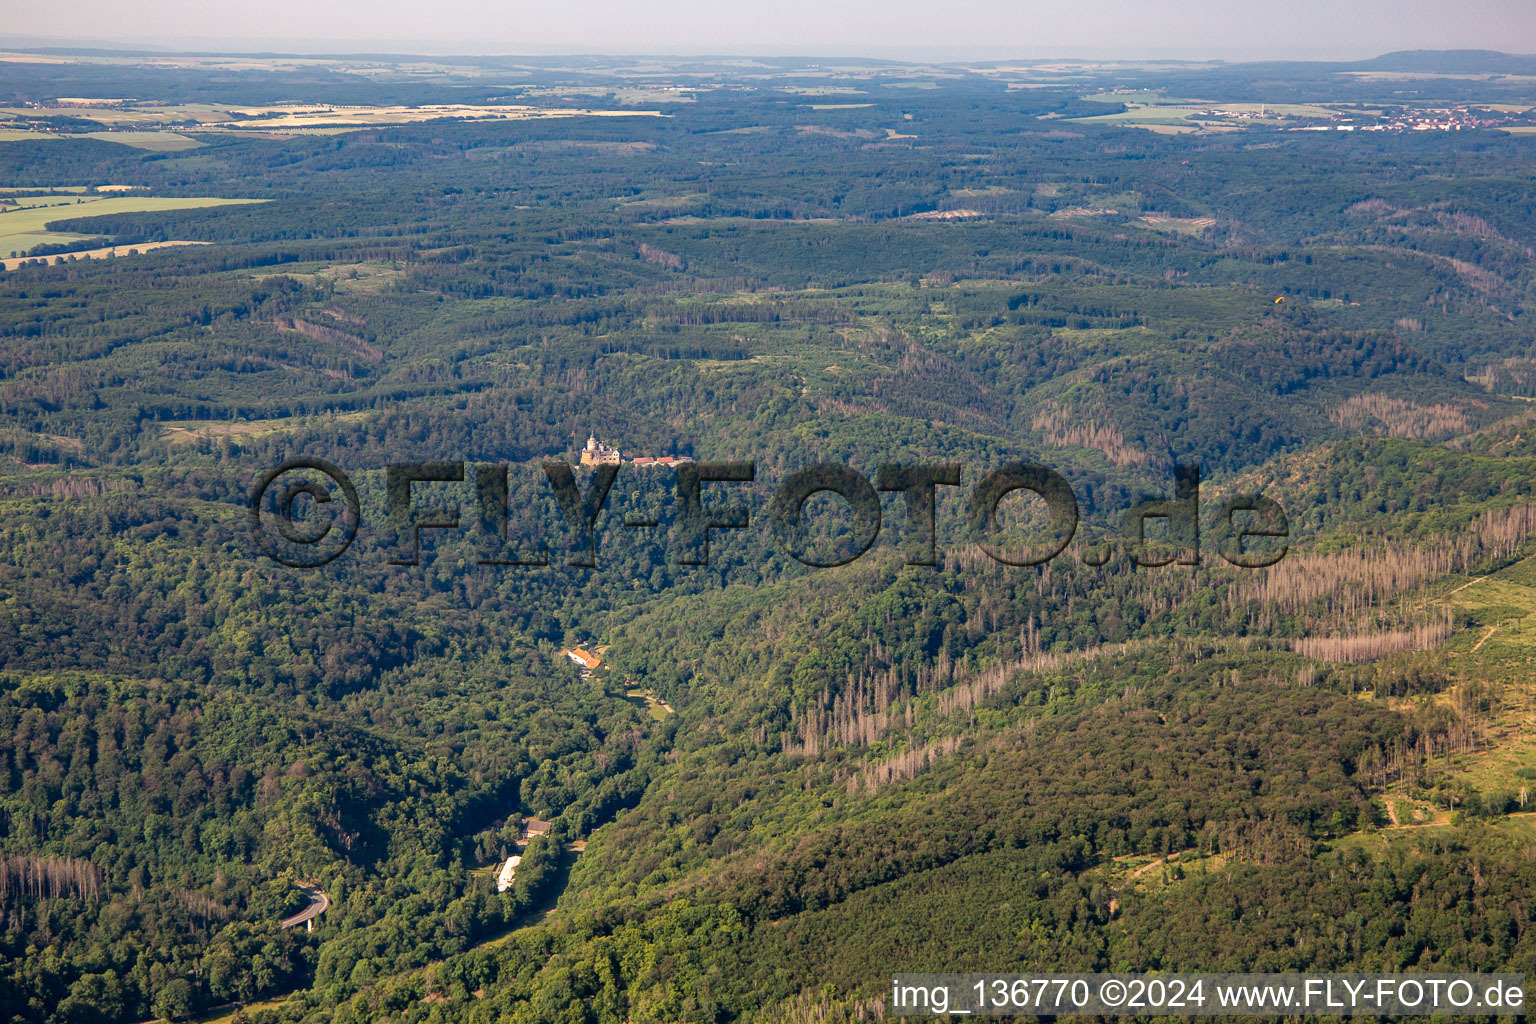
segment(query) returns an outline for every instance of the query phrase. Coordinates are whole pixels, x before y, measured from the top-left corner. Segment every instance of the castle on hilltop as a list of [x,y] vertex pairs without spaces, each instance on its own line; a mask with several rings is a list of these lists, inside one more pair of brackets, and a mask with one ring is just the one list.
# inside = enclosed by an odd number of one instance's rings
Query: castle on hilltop
[[670,467],[693,461],[690,456],[640,456],[625,460],[618,447],[599,441],[593,433],[588,439],[580,454],[580,464],[584,466],[593,466],[609,464],[616,465],[628,461],[639,468]]
[[609,464],[619,464],[622,460],[621,454],[618,448],[599,441],[594,434],[589,436],[585,446],[580,455],[580,464],[586,466]]

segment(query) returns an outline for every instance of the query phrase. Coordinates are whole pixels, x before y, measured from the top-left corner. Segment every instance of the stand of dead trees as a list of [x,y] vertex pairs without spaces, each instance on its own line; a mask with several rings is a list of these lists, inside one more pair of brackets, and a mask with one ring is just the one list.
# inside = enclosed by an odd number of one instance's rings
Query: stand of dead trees
[[1536,531],[1536,506],[1528,503],[1482,514],[1458,535],[1444,537],[1432,543],[1407,547],[1381,546],[1314,555],[1292,555],[1264,571],[1247,576],[1227,590],[1226,603],[1231,611],[1247,607],[1256,627],[1266,631],[1288,616],[1304,616],[1316,627],[1337,628],[1379,612],[1389,601],[1453,573],[1468,573],[1515,556]]
[[94,863],[80,858],[17,856],[7,857],[0,854],[0,903],[13,898],[51,898],[74,896],[93,899],[100,896],[104,883],[102,872]]

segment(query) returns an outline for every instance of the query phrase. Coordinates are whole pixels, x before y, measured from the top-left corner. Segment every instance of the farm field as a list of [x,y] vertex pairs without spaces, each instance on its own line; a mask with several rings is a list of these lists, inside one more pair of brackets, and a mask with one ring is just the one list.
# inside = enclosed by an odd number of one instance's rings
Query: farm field
[[1210,133],[1258,127],[1280,127],[1289,125],[1299,119],[1331,121],[1341,117],[1372,118],[1383,114],[1382,109],[1317,103],[1264,102],[1174,98],[1143,90],[1089,94],[1082,97],[1085,103],[1122,105],[1127,109],[1101,114],[1087,114],[1071,119],[1082,124],[1108,124],[1147,129],[1157,134]]
[[[1161,124],[1199,126],[1207,124],[1232,124],[1236,122],[1229,116],[1239,113],[1250,114],[1261,123],[1276,124],[1284,123],[1270,111],[1268,117],[1259,117],[1261,104],[1230,104],[1166,103],[1146,104],[1128,103],[1125,111],[1073,119],[1082,123],[1148,125]],[[1324,117],[1332,115],[1333,111],[1322,111],[1308,116]]]
[[65,141],[83,139],[91,139],[120,144],[143,150],[166,152],[198,148],[202,144],[186,136],[162,131],[110,130],[87,132],[65,133],[40,129],[0,128],[0,142]]
[[86,249],[37,257],[9,257],[0,259],[0,267],[11,270],[40,261],[48,265],[79,260],[112,258],[139,254],[165,248],[189,245],[204,245],[209,243],[197,241],[168,240],[155,242],[143,242],[125,245]]
[[[330,129],[347,130],[441,120],[502,121],[574,118],[647,117],[663,116],[661,111],[632,108],[573,108],[524,105],[423,104],[419,105],[347,105],[299,103],[225,108],[207,104],[41,107],[0,107],[0,121],[25,122],[36,127],[0,129],[0,141],[28,141],[45,138],[87,137],[158,151],[195,148],[199,143],[185,135],[163,129],[173,127],[182,131],[266,131]],[[71,134],[46,128],[49,118],[65,117],[94,122],[109,130]],[[642,96],[632,92],[624,96],[625,102],[638,101]]]
[[0,254],[20,256],[34,246],[77,241],[94,236],[46,230],[49,223],[68,219],[131,213],[192,209],[263,202],[259,199],[131,196],[99,196],[81,195],[73,200],[58,201],[56,197],[21,197],[0,201]]
[[171,132],[155,131],[103,131],[84,133],[85,137],[102,141],[117,143],[153,152],[173,152],[198,148],[202,144],[184,135]]
[[93,106],[85,105],[55,106],[14,106],[0,107],[0,119],[67,117],[96,122],[108,127],[121,127],[168,124],[191,125],[227,119],[232,115],[227,108],[205,103],[135,103],[130,105]]
[[209,123],[211,127],[238,129],[268,129],[395,125],[447,119],[480,120],[519,120],[576,117],[613,117],[660,116],[660,111],[648,110],[544,108],[515,106],[429,105],[425,106],[365,107],[304,106],[256,108],[236,111],[243,119]]

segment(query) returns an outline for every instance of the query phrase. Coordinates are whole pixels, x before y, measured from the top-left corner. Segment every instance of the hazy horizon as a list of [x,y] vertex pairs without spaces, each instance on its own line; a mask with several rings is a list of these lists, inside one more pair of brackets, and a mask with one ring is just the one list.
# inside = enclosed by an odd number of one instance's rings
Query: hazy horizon
[[[874,9],[844,0],[793,0],[770,8],[677,0],[638,5],[599,0],[556,6],[453,0],[429,8],[396,0],[364,5],[353,0],[322,5],[276,0],[259,8],[218,8],[186,0],[172,0],[148,10],[84,0],[64,10],[31,5],[11,12],[0,45],[238,52],[458,55],[841,56],[920,60],[1028,59],[1333,60],[1362,59],[1401,49],[1484,49],[1515,53],[1536,52],[1536,7],[1521,0],[1472,0],[1451,10],[1433,0],[1298,0],[1257,3],[1240,9],[1212,0],[1195,0],[1176,9],[1132,0],[1104,0],[1090,10],[1066,10],[1034,0],[1006,5],[978,0],[953,4],[939,13],[912,0],[893,0]],[[293,24],[294,34],[273,36],[273,27]]]

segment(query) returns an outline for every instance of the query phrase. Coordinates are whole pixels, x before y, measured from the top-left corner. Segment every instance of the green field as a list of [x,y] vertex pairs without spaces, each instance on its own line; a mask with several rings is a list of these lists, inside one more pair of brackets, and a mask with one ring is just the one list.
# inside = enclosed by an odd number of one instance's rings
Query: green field
[[1164,102],[1169,102],[1168,98],[1163,96],[1158,93],[1146,90],[1098,93],[1082,96],[1084,100],[1091,102],[1116,103],[1151,105]]
[[[206,104],[192,103],[188,104],[159,104],[140,106],[69,107],[45,111],[49,114],[65,114],[105,125],[182,124],[190,122],[200,123],[229,119],[229,109]],[[36,117],[40,113],[36,108],[9,106],[0,109],[0,118]]]
[[21,129],[0,129],[0,142],[88,139],[110,142],[152,151],[174,151],[197,148],[203,145],[186,136],[166,131],[101,131],[73,134]]
[[1128,109],[1122,112],[1074,119],[1086,123],[1185,124],[1201,110],[1210,108],[1181,105],[1151,105],[1127,104]]
[[202,144],[186,136],[172,132],[156,131],[87,132],[84,137],[131,146],[135,148],[159,152],[178,151],[199,148]]
[[0,200],[5,206],[25,209],[68,208],[87,201],[84,197],[84,186],[64,194],[20,195],[8,200]]
[[177,210],[260,202],[264,200],[234,198],[119,196],[102,197],[82,196],[73,201],[51,196],[19,197],[0,206],[0,254],[15,252],[20,254],[37,245],[72,242],[93,236],[47,230],[47,225],[52,222],[80,217]]
[[1239,102],[1162,98],[1150,92],[1116,94],[1102,93],[1084,96],[1084,101],[1125,104],[1127,110],[1072,119],[1080,123],[1115,124],[1163,131],[1187,131],[1202,128],[1207,130],[1259,125],[1278,125],[1290,118],[1332,118],[1341,112],[1331,107],[1314,104]]

